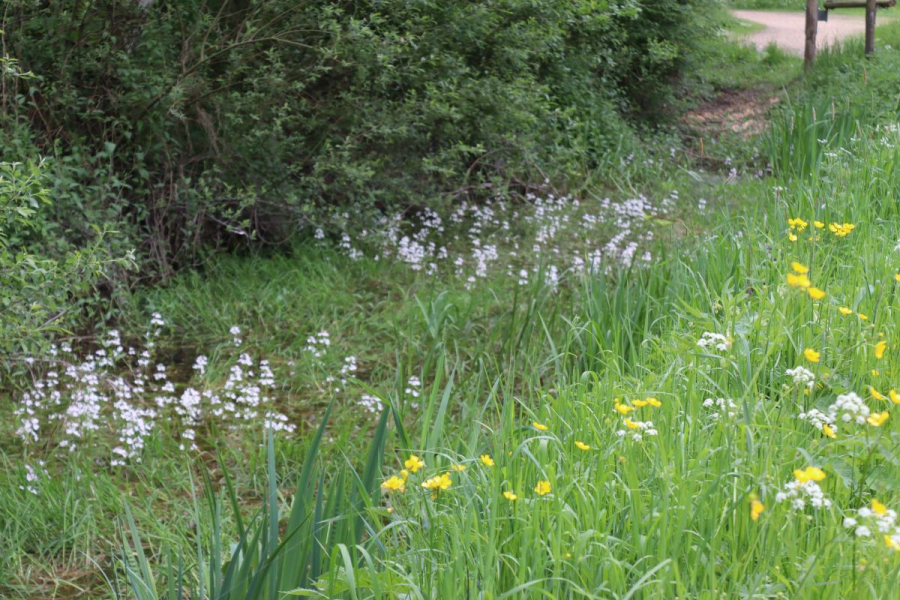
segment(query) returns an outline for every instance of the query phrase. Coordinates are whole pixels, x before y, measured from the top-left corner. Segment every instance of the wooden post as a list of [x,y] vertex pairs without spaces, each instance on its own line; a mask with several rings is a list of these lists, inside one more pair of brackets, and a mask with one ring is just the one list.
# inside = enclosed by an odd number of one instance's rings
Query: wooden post
[[815,60],[816,52],[817,23],[818,17],[818,0],[807,0],[806,13],[806,22],[805,33],[806,39],[805,43],[804,64],[804,69],[810,69],[813,65]]
[[865,54],[869,55],[874,52],[875,32],[876,8],[876,0],[867,0],[865,20]]

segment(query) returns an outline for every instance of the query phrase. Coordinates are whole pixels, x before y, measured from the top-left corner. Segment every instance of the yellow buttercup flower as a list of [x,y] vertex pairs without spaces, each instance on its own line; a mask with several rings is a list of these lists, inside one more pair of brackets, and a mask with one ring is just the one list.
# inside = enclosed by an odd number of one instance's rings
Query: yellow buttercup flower
[[799,275],[792,273],[788,273],[786,277],[787,284],[793,287],[798,287],[802,289],[808,289],[811,285],[809,278],[805,275]]
[[788,237],[791,242],[795,242],[799,239],[798,238],[794,233],[790,232],[789,233]]
[[404,463],[404,466],[413,473],[415,473],[421,468],[425,466],[425,462],[416,455],[412,454]]
[[547,494],[551,492],[551,485],[549,481],[545,480],[540,480],[534,489],[534,492],[542,496]]
[[885,533],[884,538],[885,544],[890,548],[896,550],[900,550],[900,545],[895,541],[891,535]]
[[820,221],[813,221],[813,224],[817,229],[821,229],[825,227],[825,223]]
[[885,515],[887,512],[887,507],[876,499],[872,499],[872,511],[879,515]]
[[381,486],[382,489],[391,492],[397,491],[398,492],[404,492],[406,488],[405,485],[405,479],[404,479],[395,475],[389,478],[382,483]]
[[539,431],[546,431],[550,428],[547,426],[536,421],[534,421],[532,425],[533,425],[533,427]]
[[826,478],[826,474],[819,468],[811,466],[808,466],[802,470],[798,469],[794,471],[794,475],[798,482],[805,483],[811,481],[821,481]]
[[634,410],[634,407],[616,402],[613,408],[622,415],[626,415]]
[[636,407],[638,408],[642,408],[648,405],[649,404],[645,400],[635,399],[636,400],[632,400],[632,404]]
[[900,272],[894,274],[894,279],[898,282],[900,282]]
[[751,519],[754,521],[758,521],[761,514],[765,509],[765,506],[758,500],[753,500],[751,503]]
[[503,494],[504,497],[511,502],[517,500],[518,496],[514,493],[511,491],[504,491]]
[[883,401],[887,401],[887,398],[879,392],[872,386],[869,386],[869,390],[870,394],[874,399]]
[[799,218],[794,218],[788,219],[788,223],[791,229],[795,229],[798,231],[803,231],[807,227],[808,223],[801,218],[797,217]]
[[861,320],[866,321],[868,320],[868,316],[866,314],[862,313],[857,313],[858,318]]
[[879,413],[873,413],[867,418],[867,422],[874,427],[878,427],[882,425],[889,417],[889,413],[886,411]]
[[855,227],[855,224],[845,223],[831,223],[829,226],[829,230],[837,236],[841,238],[845,237],[851,233]]
[[455,464],[451,466],[452,471],[461,472],[466,470],[466,465],[460,464]]
[[795,273],[803,275],[809,273],[809,268],[801,263],[797,262],[792,262],[791,265],[792,269]]
[[818,363],[820,359],[821,354],[815,350],[811,348],[806,348],[803,353],[806,360],[812,363]]
[[408,479],[410,473],[409,472],[407,469],[404,469],[400,471],[400,475],[404,480]]
[[875,355],[876,359],[881,359],[884,355],[887,348],[887,342],[883,340],[878,342],[875,346]]
[[891,401],[895,404],[900,404],[900,393],[893,389],[892,388],[889,392],[889,396]]
[[842,306],[838,308],[838,309],[841,314],[845,316],[852,314],[853,310],[847,307]]
[[494,461],[489,454],[484,454],[480,456],[480,459],[483,464],[488,467],[493,467],[495,463],[494,462]]
[[422,483],[422,487],[436,492],[447,490],[452,484],[452,482],[449,471],[442,474],[428,479]]
[[648,404],[653,407],[657,408],[662,406],[662,403],[657,399],[653,397],[650,397],[646,399],[647,404]]
[[575,446],[579,449],[583,451],[587,451],[591,449],[591,446],[580,441],[575,440]]
[[639,429],[641,426],[637,423],[636,423],[629,418],[626,418],[624,422],[626,426],[630,429]]
[[824,435],[829,438],[834,439],[836,438],[836,435],[832,427],[826,423],[826,424],[823,425],[822,429],[823,435]]
[[816,287],[809,287],[807,290],[809,296],[815,300],[821,300],[826,296],[826,292]]

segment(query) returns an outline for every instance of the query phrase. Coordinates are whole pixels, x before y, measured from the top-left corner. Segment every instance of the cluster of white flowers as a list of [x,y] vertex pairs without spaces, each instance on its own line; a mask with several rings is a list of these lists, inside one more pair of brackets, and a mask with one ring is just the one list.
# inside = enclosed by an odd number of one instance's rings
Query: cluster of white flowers
[[658,432],[652,421],[634,421],[627,417],[624,421],[625,428],[619,430],[615,433],[620,437],[628,437],[635,441],[642,441],[644,436],[657,436]]
[[307,338],[304,350],[312,354],[316,358],[322,358],[326,353],[331,344],[330,335],[328,331],[324,330],[316,334]]
[[706,398],[703,403],[703,407],[707,408],[712,410],[710,417],[713,420],[717,420],[722,417],[726,417],[730,419],[736,417],[738,413],[737,411],[738,407],[731,399],[719,398]]
[[421,383],[420,379],[416,376],[412,376],[408,379],[405,391],[404,389],[405,394],[413,397],[418,398],[420,394]]
[[833,417],[816,409],[810,409],[810,410],[799,414],[798,418],[809,422],[813,427],[821,431],[827,425],[833,432],[837,432],[837,426],[835,425]]
[[[525,285],[543,268],[543,283],[552,288],[557,287],[567,274],[604,269],[608,271],[624,266],[629,267],[640,261],[647,264],[653,258],[645,248],[654,240],[649,216],[664,215],[676,205],[677,191],[656,206],[643,196],[616,202],[607,198],[589,206],[567,196],[527,194],[525,203],[513,204],[501,198],[483,203],[460,202],[444,217],[427,207],[415,215],[397,214],[382,217],[374,229],[378,234],[355,227],[346,213],[337,221],[342,230],[338,248],[353,259],[358,259],[371,250],[375,261],[391,257],[414,271],[435,274],[442,268],[454,273],[469,289],[496,272],[504,272],[520,285]],[[579,241],[594,241],[605,236],[606,243],[592,248]],[[324,231],[316,229],[315,239],[325,239]]]
[[897,512],[874,499],[871,507],[863,507],[856,510],[856,518],[848,516],[842,521],[845,528],[852,529],[856,537],[866,538],[870,537],[876,532],[882,535],[886,545],[895,550],[900,550],[900,527],[897,520]]
[[45,462],[41,460],[37,460],[38,468],[36,469],[29,464],[25,463],[25,483],[18,488],[34,495],[39,495],[38,485],[40,480],[49,478],[49,474],[45,467]]
[[366,411],[373,414],[379,414],[383,409],[383,404],[379,398],[368,394],[363,394],[357,404]]
[[726,352],[730,350],[732,346],[732,341],[727,337],[721,334],[710,332],[704,332],[697,342],[697,345],[705,350],[709,350],[713,348],[722,352]]
[[813,388],[815,384],[815,376],[810,370],[802,366],[798,366],[793,369],[787,369],[785,374],[792,378],[794,385],[801,387],[805,387],[809,389]]
[[784,502],[789,500],[793,509],[802,510],[806,507],[807,503],[815,509],[826,508],[831,507],[832,501],[825,497],[824,493],[819,485],[816,481],[806,481],[802,482],[794,479],[787,483],[782,490],[777,493],[775,498],[778,503]]
[[[147,438],[160,422],[170,423],[180,431],[180,442],[183,449],[196,449],[196,428],[207,420],[215,420],[219,427],[256,426],[264,422],[274,429],[292,431],[294,427],[285,416],[273,409],[274,375],[267,360],[256,361],[247,353],[242,353],[230,371],[222,391],[184,386],[179,395],[165,364],[153,364],[151,351],[123,347],[119,333],[113,329],[101,338],[101,348],[79,360],[68,345],[51,349],[46,362],[62,367],[61,371],[51,370],[24,393],[14,410],[18,436],[27,444],[41,443],[70,451],[85,449],[102,450],[112,445],[109,460],[110,466],[124,466],[131,462],[140,462]],[[159,337],[164,323],[160,315],[154,313],[147,339]],[[208,359],[198,355],[192,369],[201,378],[205,375]],[[240,332],[235,326],[230,332],[236,339]]]
[[836,400],[828,409],[829,418],[834,422],[839,420],[845,423],[854,422],[859,425],[864,425],[869,416],[871,411],[862,398],[852,391],[848,393],[839,395]]

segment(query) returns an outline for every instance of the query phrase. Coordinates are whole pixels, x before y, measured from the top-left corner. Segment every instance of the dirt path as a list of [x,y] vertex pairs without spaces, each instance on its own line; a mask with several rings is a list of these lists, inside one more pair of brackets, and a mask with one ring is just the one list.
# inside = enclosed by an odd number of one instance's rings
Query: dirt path
[[[731,13],[740,19],[764,25],[766,29],[745,35],[744,38],[753,43],[761,50],[770,43],[774,43],[786,52],[802,56],[804,51],[805,37],[805,14],[801,12],[779,12],[744,10],[735,10]],[[821,48],[828,46],[852,36],[863,35],[865,30],[863,15],[843,15],[830,12],[827,22],[818,22],[817,46]]]

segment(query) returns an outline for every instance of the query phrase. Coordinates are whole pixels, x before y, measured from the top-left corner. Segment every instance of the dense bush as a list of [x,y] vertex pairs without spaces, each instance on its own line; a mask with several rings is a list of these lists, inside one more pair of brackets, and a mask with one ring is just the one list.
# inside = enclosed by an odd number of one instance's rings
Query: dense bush
[[140,240],[143,255],[164,272],[192,259],[203,244],[245,239],[241,233],[279,240],[326,207],[363,212],[497,183],[525,184],[547,178],[557,181],[605,167],[612,151],[631,153],[634,137],[622,115],[656,123],[677,94],[680,77],[688,65],[689,46],[707,27],[703,11],[717,0],[528,0],[442,2],[437,0],[293,1],[283,0],[101,0],[90,2],[18,0],[7,4],[2,23],[4,48],[37,78],[3,87],[4,135],[15,140],[1,149],[6,161],[52,155],[54,213],[69,240],[83,241],[92,237],[89,225],[114,221],[128,244]]

